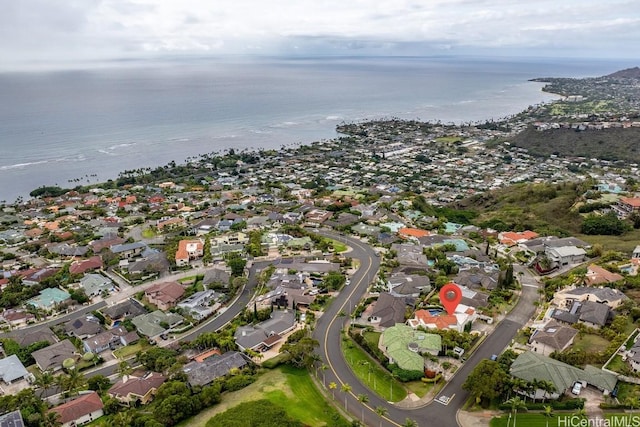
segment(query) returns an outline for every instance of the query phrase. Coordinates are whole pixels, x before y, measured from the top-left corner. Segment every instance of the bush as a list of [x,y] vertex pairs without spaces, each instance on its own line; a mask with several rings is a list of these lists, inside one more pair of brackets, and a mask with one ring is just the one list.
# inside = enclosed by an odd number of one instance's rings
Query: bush
[[387,367],[393,374],[395,376],[402,382],[407,382],[416,380],[421,379],[424,375],[423,371],[407,370],[399,368],[396,364],[391,364]]
[[[536,402],[528,402],[524,404],[528,410],[544,410],[544,406],[551,406],[555,410],[568,410],[583,409],[584,407],[585,399],[579,398],[575,398],[562,401]],[[499,410],[507,411],[511,411],[511,406],[507,404],[503,403],[498,406]]]
[[251,375],[240,374],[240,375],[231,376],[224,381],[223,387],[224,391],[236,391],[241,389],[249,385],[255,381],[255,377]]

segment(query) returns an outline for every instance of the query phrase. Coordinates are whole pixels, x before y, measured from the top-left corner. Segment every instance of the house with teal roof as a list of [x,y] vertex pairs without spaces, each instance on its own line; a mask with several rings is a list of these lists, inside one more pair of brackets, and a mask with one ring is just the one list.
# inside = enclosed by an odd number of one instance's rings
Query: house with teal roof
[[40,291],[39,295],[38,295],[30,299],[26,302],[26,305],[31,305],[35,307],[40,309],[49,310],[53,309],[56,305],[64,302],[70,299],[70,294],[67,292],[58,288],[47,288]]
[[416,330],[404,324],[396,324],[395,326],[387,328],[383,333],[380,340],[380,345],[383,351],[391,363],[397,364],[399,368],[407,370],[424,371],[424,359],[423,354],[427,353],[436,355],[440,352],[442,345],[441,335],[431,334]]

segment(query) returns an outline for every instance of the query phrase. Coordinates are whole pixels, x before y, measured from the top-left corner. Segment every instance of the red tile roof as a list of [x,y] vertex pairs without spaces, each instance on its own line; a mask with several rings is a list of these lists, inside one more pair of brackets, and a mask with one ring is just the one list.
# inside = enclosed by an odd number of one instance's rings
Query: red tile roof
[[59,414],[58,420],[63,424],[76,420],[84,416],[103,408],[103,404],[99,396],[96,392],[83,395],[75,399],[51,409],[50,412],[55,412]]

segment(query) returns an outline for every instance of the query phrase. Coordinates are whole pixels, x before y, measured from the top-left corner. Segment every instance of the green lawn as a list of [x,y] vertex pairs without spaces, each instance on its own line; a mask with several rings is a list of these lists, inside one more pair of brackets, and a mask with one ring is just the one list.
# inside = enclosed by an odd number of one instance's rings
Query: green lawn
[[363,336],[370,346],[373,346],[373,348],[377,348],[379,343],[379,341],[381,334],[380,332],[379,332],[368,331],[363,333]]
[[[562,412],[554,413],[554,417],[546,418],[542,412],[523,412],[517,414],[516,425],[530,427],[547,427],[547,419],[549,427],[554,427],[563,425],[570,426],[589,426],[593,425],[630,427],[640,424],[640,414],[621,413],[605,414],[604,417],[608,422],[602,419],[594,418],[579,418],[575,412]],[[493,418],[490,423],[490,427],[506,427],[508,420],[508,414],[502,416]],[[515,425],[511,419],[511,426]]]
[[151,346],[144,340],[134,344],[125,346],[117,349],[113,352],[116,357],[120,359],[124,359],[130,356],[137,354],[137,352],[146,350]]
[[403,384],[393,378],[390,373],[377,364],[378,363],[356,344],[350,340],[341,344],[345,359],[357,377],[370,389],[387,401],[396,402],[403,400],[407,394]]
[[156,236],[158,234],[151,228],[144,228],[141,233],[143,238],[152,238]]
[[336,253],[341,253],[347,251],[348,247],[343,243],[340,242],[336,240],[330,239],[331,245]]
[[628,367],[628,365],[622,359],[621,355],[617,353],[613,358],[610,363],[606,366],[607,368],[608,369],[622,374],[624,368]]
[[[349,424],[343,419],[332,405],[316,387],[307,371],[295,369],[288,366],[281,366],[275,369],[264,372],[256,382],[241,390],[230,393],[224,393],[220,403],[201,412],[197,415],[177,425],[181,427],[204,427],[207,421],[215,415],[222,412],[243,402],[266,399],[286,409],[288,415],[311,427],[336,426],[345,426]],[[341,393],[336,390],[336,399],[340,398]]]
[[462,138],[458,136],[441,136],[443,137],[438,137],[434,140],[437,142],[451,143],[459,141],[462,141]]
[[609,346],[609,341],[598,335],[592,334],[585,334],[581,337],[577,335],[572,348],[574,350],[583,350],[590,353],[595,352],[599,352],[604,350]]
[[640,397],[640,385],[633,384],[624,382],[618,382],[618,391],[617,398],[619,402],[625,402],[628,398],[633,397]]

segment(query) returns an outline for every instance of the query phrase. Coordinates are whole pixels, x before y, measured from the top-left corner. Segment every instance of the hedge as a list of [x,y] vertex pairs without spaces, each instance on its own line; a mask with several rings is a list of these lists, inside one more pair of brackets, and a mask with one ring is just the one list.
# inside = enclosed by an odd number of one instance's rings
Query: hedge
[[[528,410],[544,410],[544,406],[551,406],[555,410],[566,410],[583,409],[585,400],[586,399],[578,398],[561,401],[537,402],[528,402],[524,404]],[[511,410],[511,406],[507,404],[503,403],[497,406],[500,410],[507,411]]]

